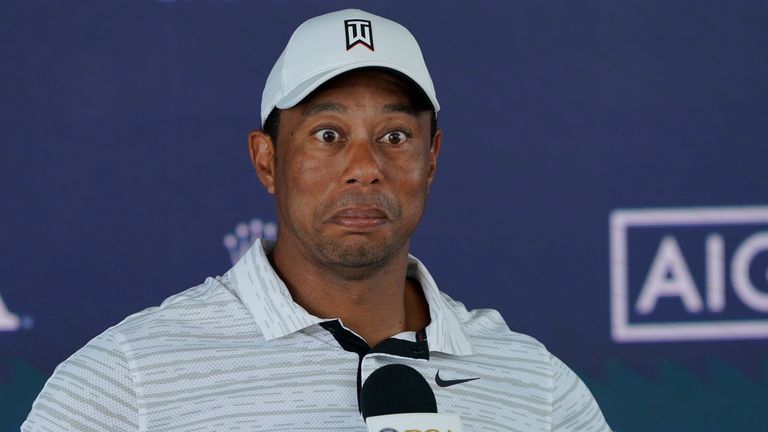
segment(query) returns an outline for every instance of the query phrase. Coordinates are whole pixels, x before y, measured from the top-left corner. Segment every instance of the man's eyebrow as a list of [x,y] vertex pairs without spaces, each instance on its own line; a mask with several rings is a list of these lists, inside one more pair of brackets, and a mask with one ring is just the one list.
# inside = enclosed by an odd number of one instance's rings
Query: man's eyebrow
[[384,113],[404,113],[414,117],[418,117],[419,112],[410,105],[401,103],[394,103],[390,104],[386,104],[383,108]]
[[306,118],[314,116],[320,114],[324,112],[336,112],[343,113],[348,111],[347,107],[341,104],[330,102],[321,103],[309,106],[301,113],[302,117]]

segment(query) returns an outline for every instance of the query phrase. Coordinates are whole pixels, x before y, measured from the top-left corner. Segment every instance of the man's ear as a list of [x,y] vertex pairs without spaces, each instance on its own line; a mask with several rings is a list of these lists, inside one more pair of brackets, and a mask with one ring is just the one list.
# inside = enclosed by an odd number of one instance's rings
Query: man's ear
[[270,194],[274,194],[275,172],[275,147],[270,136],[259,130],[255,130],[250,133],[248,138],[249,142],[248,144],[251,161],[260,180]]
[[430,148],[429,160],[428,183],[429,185],[432,182],[435,174],[437,160],[440,149],[442,135],[442,131],[438,129],[435,134],[432,140]]

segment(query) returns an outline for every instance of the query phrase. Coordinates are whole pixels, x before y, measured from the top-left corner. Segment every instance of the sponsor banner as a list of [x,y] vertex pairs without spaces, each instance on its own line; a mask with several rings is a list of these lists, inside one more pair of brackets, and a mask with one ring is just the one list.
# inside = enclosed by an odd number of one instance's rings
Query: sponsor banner
[[615,210],[610,216],[611,322],[612,338],[618,342],[642,342],[768,338],[768,207],[731,207]]

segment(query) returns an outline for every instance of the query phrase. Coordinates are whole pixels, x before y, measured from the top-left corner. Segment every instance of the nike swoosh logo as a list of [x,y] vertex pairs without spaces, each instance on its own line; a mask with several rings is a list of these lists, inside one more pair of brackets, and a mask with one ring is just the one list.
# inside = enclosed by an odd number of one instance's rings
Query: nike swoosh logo
[[446,387],[450,386],[480,379],[479,377],[475,378],[462,379],[452,380],[444,380],[440,378],[439,374],[439,370],[438,370],[435,377],[435,381],[438,386],[442,387]]

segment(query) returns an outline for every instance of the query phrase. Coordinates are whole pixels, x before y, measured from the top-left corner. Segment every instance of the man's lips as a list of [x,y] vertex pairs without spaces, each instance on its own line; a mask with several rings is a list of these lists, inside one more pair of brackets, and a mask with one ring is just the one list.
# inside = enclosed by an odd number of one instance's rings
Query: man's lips
[[347,208],[338,211],[333,214],[329,220],[332,223],[350,228],[369,229],[379,226],[387,222],[388,218],[387,213],[378,208]]

